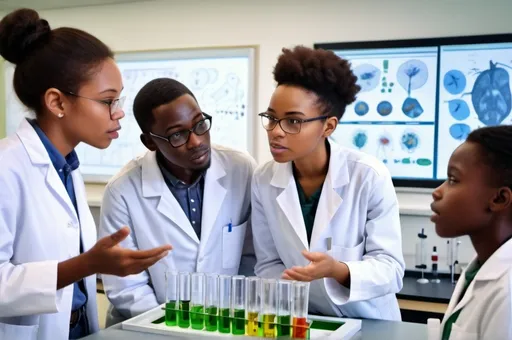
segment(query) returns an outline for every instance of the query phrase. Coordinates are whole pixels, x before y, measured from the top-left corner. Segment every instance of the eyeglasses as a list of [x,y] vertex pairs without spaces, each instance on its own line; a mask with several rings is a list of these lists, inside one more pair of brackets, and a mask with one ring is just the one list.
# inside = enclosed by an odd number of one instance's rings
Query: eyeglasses
[[113,115],[113,114],[123,107],[124,103],[126,97],[121,97],[116,99],[108,100],[102,100],[86,97],[76,94],[72,92],[64,91],[60,91],[62,92],[69,95],[94,101],[105,105],[109,107],[109,112],[111,120]]
[[190,137],[191,132],[198,136],[203,135],[210,130],[211,126],[212,117],[206,113],[202,113],[205,118],[198,122],[189,130],[182,130],[174,133],[167,137],[159,135],[149,132],[152,137],[155,137],[160,139],[165,140],[169,143],[175,148],[177,148],[187,143]]
[[292,134],[296,134],[300,132],[302,124],[305,123],[329,118],[329,116],[323,116],[312,118],[307,119],[287,118],[278,119],[273,117],[266,113],[260,113],[261,121],[263,126],[265,130],[270,131],[272,130],[279,124],[281,128],[285,133]]

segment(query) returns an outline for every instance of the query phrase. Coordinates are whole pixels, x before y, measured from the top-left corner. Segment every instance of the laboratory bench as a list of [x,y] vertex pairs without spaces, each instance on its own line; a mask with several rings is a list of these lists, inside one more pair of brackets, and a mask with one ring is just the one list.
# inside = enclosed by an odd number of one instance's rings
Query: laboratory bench
[[[374,320],[362,320],[361,330],[350,339],[356,340],[368,340],[372,339],[385,340],[410,340],[413,333],[415,340],[427,340],[427,326],[423,324],[419,324],[403,322],[397,322]],[[119,324],[84,338],[86,340],[165,340],[174,339],[178,340],[191,338],[180,337],[176,336],[162,335],[123,330]],[[239,338],[248,338],[241,336]]]
[[[396,294],[399,304],[403,321],[421,323],[426,323],[428,318],[442,318],[448,306],[449,301],[455,288],[455,284],[452,284],[449,274],[439,274],[440,283],[433,283],[421,284],[416,281],[421,275],[413,271],[406,271],[403,281],[403,287],[401,291]],[[430,279],[430,275],[425,275],[425,278]]]

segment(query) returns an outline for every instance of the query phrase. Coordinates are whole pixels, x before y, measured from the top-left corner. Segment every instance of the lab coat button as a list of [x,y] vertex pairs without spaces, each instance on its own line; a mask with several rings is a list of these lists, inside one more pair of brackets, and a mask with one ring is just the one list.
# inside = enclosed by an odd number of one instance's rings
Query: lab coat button
[[68,222],[68,228],[73,228],[74,226],[72,222]]

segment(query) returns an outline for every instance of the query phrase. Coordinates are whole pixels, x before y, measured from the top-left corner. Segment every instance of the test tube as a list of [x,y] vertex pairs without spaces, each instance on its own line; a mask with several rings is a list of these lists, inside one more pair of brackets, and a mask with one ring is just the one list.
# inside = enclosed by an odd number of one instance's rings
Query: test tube
[[246,294],[247,310],[246,308],[247,316],[246,315],[247,322],[247,336],[258,336],[258,318],[260,310],[260,278],[256,277],[248,277],[246,280]]
[[179,298],[178,293],[178,272],[170,271],[165,271],[166,291],[165,317],[165,322],[167,326],[177,326],[177,320],[178,306],[177,302]]
[[302,282],[294,281],[293,284],[293,298],[292,313],[293,323],[292,321],[293,328],[293,332],[292,337],[295,339],[307,339],[308,331],[308,322],[307,320],[308,314],[309,290],[310,282]]
[[192,289],[190,317],[192,328],[198,330],[203,330],[204,326],[204,317],[205,309],[204,311],[205,301],[205,275],[202,273],[192,273],[191,278]]
[[206,330],[212,332],[217,331],[218,327],[219,299],[219,276],[216,274],[208,274],[206,277],[206,296],[205,309],[206,307],[205,324]]
[[183,272],[179,272],[179,303],[178,322],[178,326],[182,328],[188,328],[190,325],[190,313],[191,287],[191,278],[189,273]]
[[288,337],[291,333],[291,320],[292,298],[292,285],[293,281],[280,279],[278,282],[278,296],[277,327],[277,336],[279,337],[283,336]]
[[232,328],[232,335],[245,335],[245,276],[242,275],[232,276],[232,297],[231,306]]
[[218,321],[219,332],[222,333],[229,334],[231,331],[231,320],[230,316],[231,310],[231,291],[232,280],[231,276],[225,275],[220,275],[219,278],[219,323]]
[[261,296],[262,302],[260,316],[260,333],[263,337],[268,338],[274,338],[276,334],[276,316],[278,307],[277,280],[275,279],[261,279]]

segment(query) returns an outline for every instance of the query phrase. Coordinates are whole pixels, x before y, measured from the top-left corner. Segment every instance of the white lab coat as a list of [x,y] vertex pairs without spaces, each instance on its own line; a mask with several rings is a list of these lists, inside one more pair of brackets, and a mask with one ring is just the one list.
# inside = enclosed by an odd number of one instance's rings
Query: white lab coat
[[[452,328],[449,340],[512,340],[512,238],[499,248],[481,267],[467,289],[462,299],[460,299],[465,283],[465,270],[461,275],[444,316],[441,330],[440,339],[446,322],[453,313],[461,310],[459,315]],[[477,261],[476,256],[468,266],[466,270],[474,267]]]
[[333,278],[313,281],[310,287],[310,313],[327,315],[394,320],[402,320],[395,294],[401,290],[405,266],[402,253],[399,211],[396,195],[389,172],[385,166],[374,157],[342,147],[330,141],[331,151],[328,173],[324,182],[316,213],[311,240],[311,248],[309,247],[291,162],[285,163],[269,162],[255,169],[252,187],[252,221],[255,252],[257,257],[256,274],[263,277],[280,277],[285,269],[309,264],[300,252],[305,249],[316,252],[327,252],[328,237],[332,239],[332,248],[327,253],[348,265],[351,275],[351,290],[340,285]]
[[[198,238],[185,213],[167,186],[156,160],[156,152],[147,152],[144,156],[129,163],[107,186],[102,203],[99,235],[108,235],[124,225],[131,227],[131,233],[121,244],[125,248],[145,250],[166,244],[170,244],[174,247],[169,256],[142,273],[124,278],[104,275],[102,277],[107,296],[114,308],[110,307],[107,317],[107,326],[116,323],[156,307],[165,301],[166,288],[164,275],[166,270],[213,273],[233,275],[240,273],[253,276],[255,260],[250,223],[250,188],[253,170],[256,166],[255,161],[247,154],[220,146],[212,146],[211,167],[206,171],[202,205],[201,242]],[[228,232],[230,221],[232,225],[232,231]]]
[[[79,218],[64,186],[42,142],[30,123],[24,120],[15,134],[0,141],[0,339],[17,340],[68,340],[71,309],[74,285],[70,285],[57,291],[57,267],[58,263],[79,255],[79,225],[81,226],[84,251],[89,249],[96,243],[96,227],[87,203],[84,182],[78,170],[73,171],[72,176],[79,214]],[[91,332],[99,330],[97,317],[96,294],[96,275],[85,278],[85,284],[88,296],[87,312]]]

